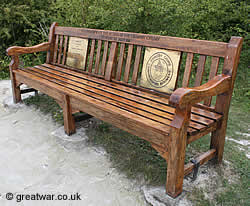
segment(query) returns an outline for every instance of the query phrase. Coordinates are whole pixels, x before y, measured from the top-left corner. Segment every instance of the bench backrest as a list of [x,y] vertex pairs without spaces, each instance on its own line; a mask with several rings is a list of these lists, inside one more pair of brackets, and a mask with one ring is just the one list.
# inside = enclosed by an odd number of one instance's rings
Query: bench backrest
[[[47,63],[63,66],[65,66],[67,54],[69,37],[79,37],[88,39],[87,59],[85,68],[79,71],[102,78],[108,81],[116,82],[133,87],[141,88],[139,84],[145,47],[159,48],[177,51],[181,51],[180,73],[178,76],[178,87],[188,87],[199,86],[220,73],[227,74],[232,76],[232,88],[235,79],[242,42],[242,38],[238,37],[232,37],[229,43],[190,39],[164,36],[133,33],[102,30],[82,28],[60,27],[55,23],[51,26],[49,40],[52,45],[47,55]],[[211,97],[201,103],[212,108],[211,103]]]

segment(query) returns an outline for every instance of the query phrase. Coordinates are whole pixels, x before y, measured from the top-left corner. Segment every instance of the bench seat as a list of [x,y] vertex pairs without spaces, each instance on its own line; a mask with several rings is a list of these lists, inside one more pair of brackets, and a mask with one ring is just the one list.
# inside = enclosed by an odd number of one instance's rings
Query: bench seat
[[[44,64],[17,70],[18,74],[25,75],[39,82],[43,82],[44,80],[49,81],[54,89],[58,89],[59,87],[63,90],[68,89],[70,96],[71,90],[82,95],[85,95],[94,101],[99,100],[106,108],[110,108],[112,106],[119,110],[121,114],[127,115],[131,113],[149,124],[157,125],[165,131],[169,130],[165,127],[170,125],[175,113],[175,107],[168,105],[168,96],[164,97],[158,95],[132,88],[127,87],[110,82],[91,76],[63,67],[61,67],[49,64]],[[192,107],[191,118],[187,131],[189,136],[197,135],[200,132],[207,131],[211,132],[211,129],[216,128],[218,122],[222,119],[222,115],[218,113],[204,109],[205,108]],[[77,108],[83,112],[85,108]]]

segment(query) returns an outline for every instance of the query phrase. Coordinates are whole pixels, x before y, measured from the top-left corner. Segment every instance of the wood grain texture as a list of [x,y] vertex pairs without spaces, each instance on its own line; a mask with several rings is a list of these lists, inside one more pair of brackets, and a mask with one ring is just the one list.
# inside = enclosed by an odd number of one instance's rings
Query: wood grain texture
[[59,63],[61,63],[62,52],[63,44],[63,40],[64,38],[61,34],[60,39],[59,50],[57,63],[61,64]]
[[130,72],[132,57],[133,49],[133,45],[130,44],[128,47],[128,51],[126,63],[124,74],[124,79],[122,80],[126,83],[128,83]]
[[[211,149],[197,157],[195,160],[198,162],[199,162],[200,165],[202,165],[208,161],[212,159],[216,156],[216,151],[215,149]],[[187,163],[184,168],[184,174],[185,176],[192,172],[195,166],[194,164],[190,162],[191,163]]]
[[232,37],[228,45],[228,48],[226,53],[226,57],[224,61],[224,64],[222,72],[224,75],[228,75],[232,78],[231,82],[231,86],[230,90],[226,91],[223,93],[218,95],[216,101],[215,110],[218,112],[223,114],[223,119],[221,123],[216,130],[217,131],[212,132],[211,141],[211,149],[216,149],[217,153],[216,154],[216,158],[220,164],[221,160],[222,161],[224,149],[225,139],[227,124],[229,110],[233,89],[238,65],[240,56],[240,54],[243,42],[243,38],[239,37]]
[[226,75],[218,75],[211,80],[204,84],[198,87],[190,88],[180,88],[175,91],[170,97],[170,104],[174,106],[178,106],[181,108],[183,108],[189,105],[193,105],[205,99],[210,96],[214,96],[225,92],[230,90],[231,86],[231,82],[232,80],[230,76]]
[[50,47],[47,53],[46,63],[52,63],[54,54],[55,40],[55,29],[58,25],[58,23],[57,22],[53,22],[50,28],[49,36],[49,40],[48,42],[50,43]]
[[132,79],[132,84],[135,84],[136,86],[138,75],[140,62],[141,58],[141,54],[142,48],[141,46],[137,46],[135,59],[133,72]]
[[188,53],[187,56],[185,68],[184,74],[183,78],[182,87],[188,87],[191,73],[193,61],[194,55],[193,53]]
[[56,63],[58,51],[58,47],[59,35],[56,35],[55,44],[54,52],[53,63]]
[[210,126],[205,129],[205,130],[194,133],[188,133],[187,142],[187,144],[189,144],[195,141],[208,134],[216,130],[220,124],[221,122],[219,121],[217,121],[213,123],[209,125]]
[[17,81],[16,78],[16,74],[15,76],[14,71],[18,69],[19,61],[19,57],[17,56],[12,56],[11,59],[12,59],[10,64],[9,66],[10,72],[10,76],[12,84],[12,88],[13,100],[14,103],[17,103],[21,101],[21,96],[20,85]]
[[[219,58],[217,57],[212,57],[211,68],[210,67],[209,80],[210,80],[216,76],[218,71],[219,63]],[[204,105],[210,106],[211,104],[212,97],[207,98],[204,102]]]
[[88,72],[92,73],[93,62],[94,60],[95,46],[95,39],[92,39],[91,46],[90,54],[88,68]]
[[118,63],[116,76],[116,80],[120,81],[121,80],[121,76],[122,72],[124,59],[125,45],[123,42],[120,46],[120,50]]
[[107,61],[108,49],[109,44],[108,41],[105,41],[104,44],[104,49],[102,61],[101,70],[101,75],[105,76],[103,75],[105,75],[106,61]]
[[74,119],[72,115],[72,107],[70,102],[70,98],[69,95],[63,95],[63,109],[64,125],[65,133],[68,135],[70,135],[74,133],[75,133],[75,123]]
[[[34,85],[33,87],[44,93],[49,95],[56,99],[63,99],[59,95],[66,92],[70,97],[71,106],[75,109],[85,112],[98,118],[104,121],[106,121],[137,136],[139,136],[147,140],[147,141],[155,143],[163,147],[167,147],[168,141],[167,142],[168,127],[159,123],[146,118],[135,114],[128,111],[122,110],[114,106],[105,104],[101,101],[84,94],[80,95],[75,91],[58,85],[50,81],[43,79],[31,74],[20,70],[16,70],[16,74],[21,81],[28,85]],[[145,127],[148,128],[147,131],[144,129]],[[123,123],[126,122],[126,124]]]
[[101,40],[98,40],[98,44],[96,57],[95,66],[95,74],[98,74],[99,72],[100,57],[101,54],[102,42]]
[[78,36],[84,38],[91,38],[112,41],[116,41],[116,42],[133,44],[150,47],[167,49],[186,52],[197,53],[204,55],[213,56],[225,57],[225,53],[227,48],[227,43],[221,42],[209,41],[184,38],[174,37],[155,35],[143,34],[128,32],[109,31],[93,29],[82,28],[64,27],[56,27],[55,31],[56,34]]
[[117,42],[112,42],[111,45],[110,49],[109,58],[107,64],[107,66],[105,74],[105,80],[110,81],[112,77],[112,72],[114,68],[115,60],[116,62],[117,46]]
[[58,75],[58,72],[49,73],[48,70],[42,68],[38,66],[34,68],[28,68],[27,72],[32,73],[36,75],[56,83],[59,85],[61,85],[84,94],[92,96],[94,98],[99,99],[107,103],[111,104],[116,105],[121,108],[128,110],[134,113],[151,119],[162,123],[168,125],[172,122],[167,119],[163,117],[168,114],[156,109],[147,106],[127,99],[124,97],[117,95],[112,94],[98,88],[98,85],[94,86],[89,86],[89,84],[81,84],[81,82],[71,81],[70,79],[66,78],[63,76]]
[[185,156],[187,137],[187,133],[188,123],[190,120],[191,110],[191,106],[190,106],[183,109],[180,109],[178,106],[176,109],[176,113],[174,118],[172,122],[171,123],[170,136],[170,140],[168,153],[168,157],[167,164],[168,162],[167,174],[166,193],[173,197],[177,197],[182,191],[182,188],[184,176],[184,166]]
[[[88,85],[100,85],[99,89],[115,94],[119,93],[119,95],[135,101],[140,102],[147,105],[152,107],[161,109],[162,110],[170,113],[173,114],[175,113],[175,108],[171,107],[168,103],[168,98],[164,97],[156,96],[158,95],[149,94],[146,92],[136,90],[136,89],[106,81],[99,78],[96,78],[85,74],[79,73],[79,71],[75,72],[65,68],[52,65],[48,64],[44,64],[45,67],[52,69],[53,73],[57,71],[61,73],[65,76],[69,74],[68,78],[76,81],[84,83],[84,82]],[[207,111],[208,107],[204,108],[205,109],[193,107],[192,110],[192,114],[196,115],[217,121],[221,119],[222,115],[213,112]]]
[[19,56],[17,55],[32,53],[44,51],[48,51],[50,47],[50,43],[48,42],[44,42],[46,43],[42,43],[35,46],[29,47],[21,47],[17,46],[9,47],[6,51],[7,55],[10,56]]
[[62,64],[64,65],[66,61],[67,50],[68,44],[68,36],[65,36],[64,43],[64,48],[63,55]]
[[206,56],[202,55],[200,55],[197,67],[196,77],[194,85],[196,87],[201,85],[204,72],[205,68]]

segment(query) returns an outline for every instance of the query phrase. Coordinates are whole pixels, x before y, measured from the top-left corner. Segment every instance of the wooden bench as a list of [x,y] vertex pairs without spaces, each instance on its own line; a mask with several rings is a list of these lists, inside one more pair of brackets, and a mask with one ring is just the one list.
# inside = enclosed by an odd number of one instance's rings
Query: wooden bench
[[[166,193],[173,197],[178,196],[182,191],[183,180],[184,176],[192,172],[194,168],[214,158],[221,162],[223,154],[229,108],[243,39],[239,37],[232,37],[229,43],[163,36],[80,28],[60,27],[57,23],[53,23],[50,29],[49,41],[32,47],[11,47],[7,50],[7,54],[12,57],[10,68],[14,101],[16,103],[21,101],[21,94],[20,85],[25,84],[54,98],[63,109],[65,132],[69,135],[75,132],[75,124],[72,115],[74,110],[82,111],[99,119],[107,122],[130,133],[146,140],[152,145],[167,162],[167,172]],[[178,74],[177,85],[172,94],[169,94],[140,86],[143,60],[146,48],[155,48],[176,51],[180,53],[180,64],[183,68]],[[86,38],[88,43],[84,62],[78,57],[74,57],[86,65],[81,69],[67,65],[67,58],[72,55],[68,51],[70,37]],[[209,150],[194,160],[184,165],[186,145],[211,132],[211,144]],[[19,55],[47,50],[47,58],[44,64],[26,68],[19,68]],[[212,101],[212,96],[217,99]],[[204,79],[205,73],[208,78]],[[193,77],[193,81],[189,80]]]

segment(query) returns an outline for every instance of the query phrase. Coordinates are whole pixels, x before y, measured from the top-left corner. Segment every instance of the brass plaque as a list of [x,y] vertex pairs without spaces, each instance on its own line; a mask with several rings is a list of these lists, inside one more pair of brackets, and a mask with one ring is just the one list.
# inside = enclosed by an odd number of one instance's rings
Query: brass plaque
[[171,93],[175,90],[179,67],[181,52],[162,49],[152,48],[146,48],[144,58],[142,71],[140,85],[147,88],[156,90],[167,93]]
[[74,37],[70,37],[69,42],[69,44],[67,56],[66,65],[72,67],[80,69],[85,69],[87,51],[88,45],[88,41],[89,40],[80,38]]

